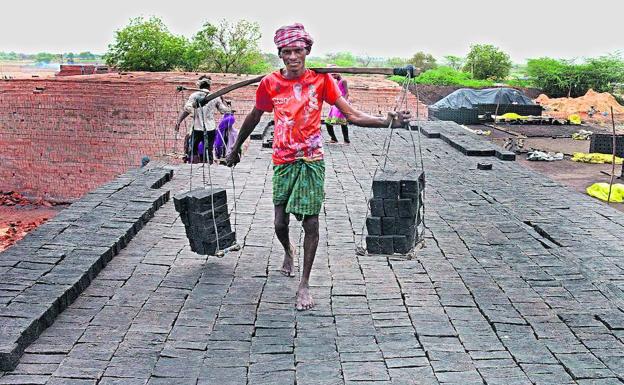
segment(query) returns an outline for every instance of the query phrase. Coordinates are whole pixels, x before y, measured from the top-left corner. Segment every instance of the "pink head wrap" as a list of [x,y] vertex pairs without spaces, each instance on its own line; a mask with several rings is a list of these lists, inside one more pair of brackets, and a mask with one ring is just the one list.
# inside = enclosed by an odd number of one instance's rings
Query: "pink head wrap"
[[281,27],[275,32],[274,41],[278,49],[286,47],[311,47],[313,43],[313,39],[305,30],[303,25],[299,23],[294,23],[296,24]]

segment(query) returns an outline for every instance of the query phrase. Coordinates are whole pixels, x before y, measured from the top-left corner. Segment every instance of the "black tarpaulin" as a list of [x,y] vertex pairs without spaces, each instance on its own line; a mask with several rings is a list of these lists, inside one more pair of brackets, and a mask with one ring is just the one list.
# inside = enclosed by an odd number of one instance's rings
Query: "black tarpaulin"
[[475,89],[464,88],[455,91],[429,107],[436,109],[447,108],[453,109],[466,108],[473,109],[479,104],[508,104],[531,105],[535,105],[534,102],[520,91],[512,88],[503,88]]

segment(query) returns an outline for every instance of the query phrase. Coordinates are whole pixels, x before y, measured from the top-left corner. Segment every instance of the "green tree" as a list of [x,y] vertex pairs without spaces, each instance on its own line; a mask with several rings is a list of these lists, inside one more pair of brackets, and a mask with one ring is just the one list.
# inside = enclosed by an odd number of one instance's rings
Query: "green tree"
[[403,58],[399,57],[391,57],[386,60],[386,65],[390,67],[402,67],[408,64],[408,59]]
[[187,39],[181,36],[173,35],[159,18],[153,16],[146,20],[142,17],[132,18],[127,26],[115,32],[115,41],[108,46],[108,52],[104,55],[107,64],[123,70],[146,71],[167,71],[181,65],[187,51],[188,43]]
[[263,53],[262,55],[264,60],[272,69],[276,69],[281,67],[283,62],[282,61],[279,56],[273,53]]
[[261,37],[260,28],[258,23],[240,20],[234,24],[229,23],[225,18],[216,26],[209,23],[204,24],[202,30],[195,35],[192,41],[192,45],[200,50],[200,64],[199,68],[213,72],[252,73],[263,73],[272,67],[265,61],[258,47],[258,42]]
[[358,67],[370,67],[373,62],[375,58],[371,56],[367,55],[362,55],[364,56],[357,56],[356,58],[356,62]]
[[326,55],[326,61],[339,67],[357,67],[357,58],[351,52],[342,52],[332,53]]
[[35,55],[34,59],[36,62],[47,63],[51,62],[58,58],[58,55],[52,54],[53,53],[41,52]]
[[573,61],[545,58],[529,59],[527,65],[527,73],[533,85],[542,90],[547,94],[554,97],[563,96],[570,96],[574,97],[584,95],[590,88],[600,92],[613,92],[617,84],[624,82],[624,61],[619,53],[610,55],[587,59],[582,63],[576,65]]
[[498,48],[492,45],[484,44],[471,45],[471,49],[467,56],[464,67],[464,71],[470,72],[475,79],[489,79],[502,80],[508,76],[512,65],[509,55],[503,52]]
[[10,52],[8,53],[4,52],[0,52],[0,60],[17,60],[20,58],[18,54],[14,52]]
[[613,92],[616,85],[624,82],[624,60],[619,52],[613,54],[596,58],[590,58],[586,60],[587,82],[587,87],[600,92]]
[[437,67],[436,59],[430,54],[427,54],[421,51],[420,51],[415,54],[412,57],[408,62],[416,67],[421,69],[423,72]]
[[528,59],[526,72],[534,86],[540,89],[547,94],[553,96],[562,96],[566,94],[570,81],[569,76],[571,72],[571,64],[564,61],[551,58]]
[[96,59],[96,55],[88,51],[84,51],[86,52],[81,52],[78,54],[78,58],[84,60],[92,60]]
[[457,56],[451,55],[448,55],[444,56],[444,63],[445,65],[454,69],[458,71],[461,70],[462,67],[464,63],[464,58]]
[[217,27],[209,23],[205,23],[202,27],[193,37],[187,46],[182,59],[182,68],[188,71],[194,71],[200,69],[211,71],[215,71],[208,63],[209,59],[214,56],[215,48],[215,43],[217,31]]

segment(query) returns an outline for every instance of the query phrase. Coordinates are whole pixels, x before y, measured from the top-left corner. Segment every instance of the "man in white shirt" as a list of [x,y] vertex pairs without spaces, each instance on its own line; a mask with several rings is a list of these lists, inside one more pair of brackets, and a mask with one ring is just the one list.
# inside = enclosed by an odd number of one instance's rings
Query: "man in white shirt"
[[[191,158],[191,151],[200,161],[204,162],[204,152],[208,155],[209,164],[213,162],[213,151],[216,129],[216,125],[214,116],[217,109],[220,113],[230,112],[230,109],[220,97],[212,100],[202,107],[197,107],[197,111],[195,112],[193,124],[188,134],[185,138],[185,153],[191,164],[196,160]],[[193,112],[201,99],[210,93],[211,83],[210,77],[202,75],[196,83],[197,87],[207,92],[199,91],[195,92],[190,95],[179,116],[174,129],[179,132],[180,125],[185,118]],[[206,138],[204,138],[204,127],[206,132]]]

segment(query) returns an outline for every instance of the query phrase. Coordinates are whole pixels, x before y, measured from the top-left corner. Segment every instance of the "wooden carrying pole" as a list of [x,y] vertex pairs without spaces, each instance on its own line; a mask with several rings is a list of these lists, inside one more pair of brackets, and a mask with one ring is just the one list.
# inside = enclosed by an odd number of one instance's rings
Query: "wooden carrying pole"
[[[408,66],[404,67],[395,68],[373,67],[337,67],[309,68],[318,73],[337,73],[360,74],[370,74],[391,75],[408,76],[413,77],[419,74],[421,70],[412,66]],[[266,75],[263,75],[235,83],[212,93],[206,90],[181,86],[177,87],[177,91],[187,90],[205,92],[210,94],[202,99],[200,103],[203,105],[207,104],[208,102],[239,88],[260,82]]]

